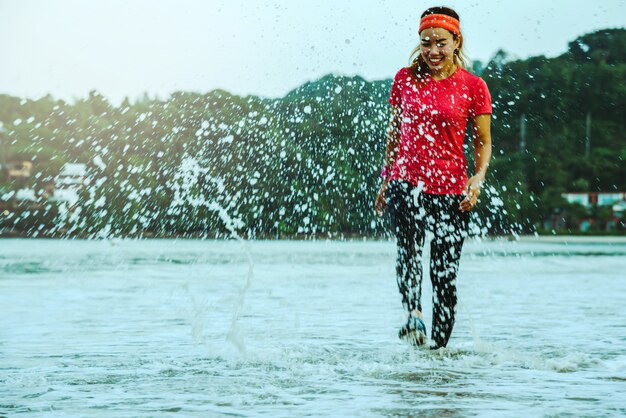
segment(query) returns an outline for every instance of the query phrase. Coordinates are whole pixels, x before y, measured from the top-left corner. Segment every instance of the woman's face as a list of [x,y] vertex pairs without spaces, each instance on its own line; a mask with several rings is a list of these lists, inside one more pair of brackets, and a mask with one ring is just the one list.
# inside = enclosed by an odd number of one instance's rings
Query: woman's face
[[421,54],[431,71],[438,72],[446,71],[452,67],[453,63],[454,52],[459,46],[459,39],[454,40],[452,33],[445,29],[441,28],[429,28],[424,30],[420,33],[421,43]]

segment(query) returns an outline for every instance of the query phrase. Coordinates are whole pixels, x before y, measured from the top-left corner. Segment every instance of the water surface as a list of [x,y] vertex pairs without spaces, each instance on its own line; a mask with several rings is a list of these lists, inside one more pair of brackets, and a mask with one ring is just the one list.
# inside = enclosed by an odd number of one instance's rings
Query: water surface
[[[94,416],[111,417],[192,416],[499,416],[621,416],[626,414],[626,323],[623,312],[626,289],[626,239],[527,239],[519,241],[471,241],[466,244],[460,269],[457,323],[448,348],[435,352],[414,349],[397,340],[397,331],[404,319],[394,275],[395,242],[124,240],[101,241],[3,240],[0,244],[0,416]],[[424,294],[427,326],[430,320],[430,288],[427,279]]]

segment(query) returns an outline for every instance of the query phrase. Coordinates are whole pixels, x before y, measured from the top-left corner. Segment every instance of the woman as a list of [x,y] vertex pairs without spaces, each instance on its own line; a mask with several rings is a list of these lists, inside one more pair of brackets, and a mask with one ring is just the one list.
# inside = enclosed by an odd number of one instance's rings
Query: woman
[[[430,274],[433,290],[433,313],[431,337],[431,348],[446,347],[452,331],[456,302],[456,279],[463,242],[466,237],[470,211],[476,205],[491,156],[490,118],[491,110],[491,98],[485,82],[466,70],[459,16],[454,10],[444,7],[435,7],[427,10],[421,16],[419,31],[421,43],[413,52],[411,65],[398,71],[394,79],[389,99],[392,109],[386,149],[386,163],[381,174],[384,178],[375,203],[376,211],[381,215],[386,205],[389,211],[392,229],[397,239],[398,253],[396,265],[397,282],[408,317],[406,324],[400,329],[399,337],[418,345],[426,344],[426,328],[422,319],[421,294],[422,268],[421,259],[426,230],[431,230],[434,236],[430,248]],[[468,179],[463,144],[468,121],[470,122],[475,160],[475,174]]]

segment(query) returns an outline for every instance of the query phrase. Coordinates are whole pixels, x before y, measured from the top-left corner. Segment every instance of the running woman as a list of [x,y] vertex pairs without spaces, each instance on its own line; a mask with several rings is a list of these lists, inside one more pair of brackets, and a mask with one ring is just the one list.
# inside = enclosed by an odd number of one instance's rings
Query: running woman
[[[386,161],[381,174],[383,181],[375,203],[376,210],[380,216],[387,206],[398,249],[396,267],[397,282],[409,320],[399,330],[399,337],[417,345],[426,344],[426,328],[422,318],[421,294],[422,272],[422,253],[427,229],[433,232],[433,238],[430,245],[430,275],[433,291],[433,312],[430,347],[434,349],[447,346],[454,324],[456,302],[456,279],[463,243],[467,233],[470,212],[477,203],[491,156],[491,136],[490,132],[491,98],[486,82],[466,70],[467,64],[463,51],[463,37],[460,30],[460,18],[454,10],[444,7],[433,7],[422,13],[419,29],[420,45],[411,53],[411,66],[400,69],[395,75],[389,99],[392,109],[391,120],[387,134]],[[467,122],[471,122],[471,136],[475,161],[474,175],[468,178],[464,147]]]

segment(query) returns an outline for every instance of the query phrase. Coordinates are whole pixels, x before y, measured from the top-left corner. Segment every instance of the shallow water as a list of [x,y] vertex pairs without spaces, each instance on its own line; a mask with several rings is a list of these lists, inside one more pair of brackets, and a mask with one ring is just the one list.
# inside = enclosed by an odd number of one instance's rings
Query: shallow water
[[[457,323],[448,348],[435,352],[414,349],[397,340],[397,330],[404,318],[394,276],[395,242],[115,240],[102,241],[4,240],[0,243],[0,416],[29,415],[127,417],[176,416],[466,416],[623,416],[626,412],[626,323],[623,312],[626,290],[626,239],[571,240],[567,243],[544,240],[466,242],[460,269]],[[425,280],[424,298],[427,326],[430,319],[430,287]]]

